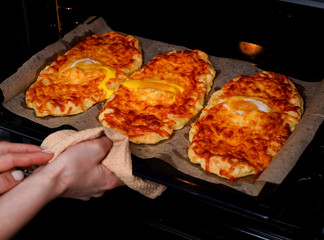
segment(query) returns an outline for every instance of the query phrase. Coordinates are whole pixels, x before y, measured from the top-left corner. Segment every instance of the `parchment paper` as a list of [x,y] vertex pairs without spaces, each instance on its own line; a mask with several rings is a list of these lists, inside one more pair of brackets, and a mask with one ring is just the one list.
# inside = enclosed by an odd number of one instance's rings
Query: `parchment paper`
[[[177,131],[170,140],[166,140],[154,145],[146,145],[142,144],[138,145],[130,143],[131,152],[135,155],[141,158],[151,158],[155,157],[167,162],[177,169],[194,177],[216,184],[224,184],[237,190],[256,197],[261,191],[266,182],[280,184],[294,166],[302,153],[313,138],[319,126],[324,119],[324,105],[322,100],[324,96],[324,82],[307,82],[290,78],[297,86],[305,102],[305,112],[300,122],[295,130],[283,147],[264,172],[257,179],[245,178],[234,182],[219,178],[215,175],[207,173],[201,169],[199,165],[191,164],[188,158],[187,151],[189,146],[188,133],[190,128],[190,124],[194,119],[182,129]],[[4,107],[16,114],[48,127],[58,127],[64,124],[68,124],[80,130],[96,127],[101,125],[98,120],[99,111],[101,110],[103,103],[99,103],[84,113],[72,116],[60,117],[51,117],[37,118],[33,110],[27,108],[25,102],[25,93],[29,86],[35,81],[40,70],[53,61],[58,55],[62,55],[81,40],[93,34],[102,34],[112,30],[101,17],[88,24],[84,24],[80,25],[57,42],[48,46],[43,50],[36,54],[29,60],[13,75],[4,81],[0,86],[5,98]],[[209,96],[216,90],[220,89],[222,85],[233,78],[243,74],[248,75],[254,74],[263,71],[250,63],[232,59],[209,56],[217,72],[211,92]],[[185,47],[165,43],[135,36],[140,42],[143,50],[144,60],[144,64],[148,63],[152,58],[158,54],[175,50],[185,50]]]

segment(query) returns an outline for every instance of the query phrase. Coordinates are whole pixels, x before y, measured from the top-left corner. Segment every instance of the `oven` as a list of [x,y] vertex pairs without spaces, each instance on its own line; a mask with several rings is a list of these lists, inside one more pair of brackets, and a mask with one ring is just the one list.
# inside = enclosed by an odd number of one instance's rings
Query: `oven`
[[[46,206],[14,239],[73,238],[101,238],[120,239],[128,237],[146,239],[324,239],[324,141],[323,106],[322,104],[314,135],[297,162],[281,184],[266,183],[261,192],[256,196],[251,196],[223,185],[208,182],[181,172],[168,163],[159,159],[142,159],[132,154],[134,175],[166,185],[168,189],[161,196],[154,200],[148,199],[127,188],[120,188],[107,192],[103,197],[85,202],[65,199],[58,199]],[[86,26],[98,20],[98,16],[102,17],[112,29],[149,39],[194,49],[199,49],[213,56],[241,60],[259,68],[287,75],[303,81],[320,85],[324,78],[324,49],[322,31],[322,24],[324,20],[324,4],[320,1],[246,1],[242,2],[230,1],[216,3],[214,7],[207,2],[181,4],[166,2],[145,7],[133,2],[128,4],[106,2],[95,0],[90,2],[69,0],[55,1],[30,1],[25,0],[15,2],[15,6],[6,9],[19,9],[18,14],[15,10],[16,21],[6,25],[7,32],[14,34],[13,40],[5,42],[19,47],[13,50],[18,57],[1,72],[1,81],[13,74],[17,68],[38,51],[61,38],[72,29],[80,25]],[[49,134],[61,129],[75,128],[68,123],[52,128],[17,115],[2,105],[0,113],[0,126],[3,136],[10,140],[28,142],[39,144]],[[3,55],[12,56],[14,52],[7,50]],[[1,103],[5,100],[2,93]]]

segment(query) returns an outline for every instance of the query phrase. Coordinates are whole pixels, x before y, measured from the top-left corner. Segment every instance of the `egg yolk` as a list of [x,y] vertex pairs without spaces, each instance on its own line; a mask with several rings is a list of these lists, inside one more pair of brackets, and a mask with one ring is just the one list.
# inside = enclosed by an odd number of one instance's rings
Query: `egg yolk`
[[106,94],[105,98],[108,99],[112,94],[114,90],[110,90],[106,85],[109,80],[116,77],[116,70],[113,69],[107,66],[103,66],[101,63],[90,58],[82,58],[84,59],[79,59],[75,61],[67,68],[62,71],[63,72],[69,69],[77,67],[83,70],[84,71],[96,69],[103,69],[105,72],[105,78],[99,83],[98,88],[103,90]]
[[243,114],[244,112],[253,111],[269,112],[269,107],[264,103],[260,101],[254,99],[246,98],[233,98],[228,102],[226,106],[230,109],[235,111],[240,114]]

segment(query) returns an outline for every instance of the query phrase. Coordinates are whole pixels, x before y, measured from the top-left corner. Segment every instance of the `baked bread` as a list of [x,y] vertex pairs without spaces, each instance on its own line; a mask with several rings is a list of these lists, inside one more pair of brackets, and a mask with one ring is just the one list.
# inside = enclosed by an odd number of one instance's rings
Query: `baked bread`
[[36,81],[27,91],[25,97],[27,106],[34,109],[38,117],[43,117],[48,115],[57,116],[63,116],[82,113],[95,104],[108,98],[121,81],[125,80],[129,74],[130,74],[142,66],[142,55],[139,41],[130,35],[123,35],[116,32],[109,32],[102,35],[94,35],[85,39],[63,55],[58,58],[40,72]]
[[283,145],[296,126],[303,112],[303,101],[295,86],[286,76],[265,71],[251,76],[240,76],[223,85],[222,89],[215,92],[211,97],[208,104],[192,127],[189,133],[190,146],[188,150],[188,155],[191,162],[200,164],[202,168],[208,172],[216,174],[221,177],[229,179],[235,179],[254,174],[260,174],[268,165],[273,158]]
[[150,63],[133,73],[128,80],[122,83],[114,93],[107,101],[99,116],[99,119],[103,126],[115,129],[128,136],[130,140],[135,143],[154,144],[164,139],[169,139],[174,131],[182,128],[191,119],[198,114],[203,107],[205,98],[210,90],[215,75],[215,71],[206,54],[199,50],[188,51],[174,51],[158,55]]

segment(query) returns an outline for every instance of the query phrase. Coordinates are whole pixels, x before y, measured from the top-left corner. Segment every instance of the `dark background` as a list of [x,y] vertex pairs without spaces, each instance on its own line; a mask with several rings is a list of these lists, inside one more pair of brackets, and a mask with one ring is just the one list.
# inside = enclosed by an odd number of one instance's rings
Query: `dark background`
[[[306,81],[321,81],[324,76],[324,37],[323,33],[324,9],[310,6],[279,1],[187,1],[181,4],[175,1],[127,2],[123,1],[81,0],[58,0],[58,7],[61,29],[58,24],[55,0],[11,0],[1,2],[1,33],[0,82],[12,74],[35,53],[58,39],[92,15],[103,17],[111,28],[117,31],[166,42],[185,46],[192,49],[200,49],[210,55],[239,59],[252,62],[263,69],[285,74]],[[230,207],[200,198],[198,193],[191,194],[170,188],[160,197],[154,200],[150,200],[125,187],[107,192],[103,197],[85,202],[67,199],[58,199],[46,206],[14,239],[124,239],[128,238],[149,239],[322,239],[324,232],[323,190],[323,159],[317,154],[324,154],[323,133],[323,126],[288,179],[278,191],[279,197],[274,199],[280,210],[272,219],[235,211]],[[258,54],[247,54],[239,48],[242,41],[246,44],[252,43],[261,46],[262,51]],[[240,195],[237,201],[252,201]],[[215,195],[225,193],[215,189]],[[297,183],[292,190],[290,188],[292,182]],[[265,202],[254,201],[259,205]],[[238,198],[235,194],[228,197]],[[22,140],[15,137],[16,142]],[[298,1],[309,3],[313,1]],[[292,191],[285,194],[287,189]]]
[[[324,38],[323,33],[324,9],[277,1],[215,1],[187,1],[181,4],[176,1],[157,1],[145,3],[134,1],[126,2],[122,1],[82,0],[58,0],[59,12],[61,24],[61,30],[59,34],[54,0],[11,0],[4,3],[1,9],[9,13],[1,16],[2,33],[1,34],[2,50],[0,79],[4,79],[9,76],[25,61],[33,54],[53,42],[90,16],[100,16],[104,18],[109,26],[115,30],[148,38],[185,46],[192,49],[199,49],[211,55],[235,58],[254,62],[264,69],[278,72],[309,81],[320,81],[324,76],[322,69],[324,61],[322,56],[324,52],[323,46]],[[264,50],[259,56],[247,56],[241,52],[238,45],[241,40],[263,46]]]

